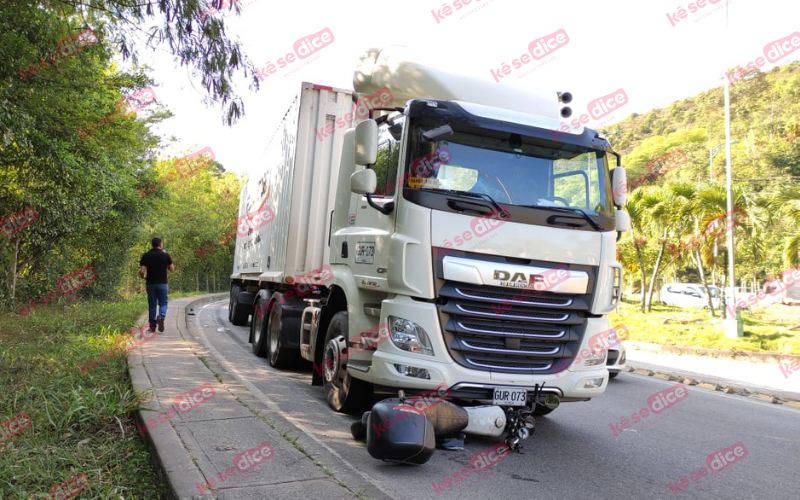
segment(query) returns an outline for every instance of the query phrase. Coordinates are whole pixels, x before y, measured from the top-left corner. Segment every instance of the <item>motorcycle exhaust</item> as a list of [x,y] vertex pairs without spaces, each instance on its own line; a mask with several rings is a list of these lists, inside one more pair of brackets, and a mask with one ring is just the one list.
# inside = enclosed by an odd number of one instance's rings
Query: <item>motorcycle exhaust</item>
[[468,425],[464,428],[463,433],[486,436],[499,437],[504,433],[506,425],[506,415],[502,408],[498,406],[486,405],[488,406],[467,407],[463,408],[468,412]]

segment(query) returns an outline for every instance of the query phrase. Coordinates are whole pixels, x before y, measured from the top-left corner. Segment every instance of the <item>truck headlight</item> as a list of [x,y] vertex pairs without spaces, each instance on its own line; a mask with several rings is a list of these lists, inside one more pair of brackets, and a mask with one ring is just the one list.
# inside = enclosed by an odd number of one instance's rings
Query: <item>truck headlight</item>
[[388,321],[391,326],[391,340],[394,345],[399,348],[413,353],[433,356],[434,354],[429,337],[422,327],[411,321],[393,316],[389,316]]
[[606,350],[602,349],[597,353],[592,352],[588,358],[584,362],[584,366],[589,366],[604,365],[606,361]]

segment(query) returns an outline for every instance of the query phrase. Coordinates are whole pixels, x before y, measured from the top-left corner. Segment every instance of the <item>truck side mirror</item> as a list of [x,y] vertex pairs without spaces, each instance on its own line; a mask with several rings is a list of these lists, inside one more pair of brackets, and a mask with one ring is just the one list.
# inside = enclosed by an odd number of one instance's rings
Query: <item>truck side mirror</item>
[[371,169],[365,169],[353,173],[350,178],[351,192],[362,195],[367,195],[372,194],[375,192],[377,185],[377,179],[375,171]]
[[621,232],[629,231],[631,226],[630,216],[627,211],[623,210],[616,210],[615,215],[616,231]]
[[628,191],[626,172],[623,167],[617,167],[611,170],[612,192],[615,206],[624,207],[626,203],[626,195]]
[[357,125],[355,133],[355,163],[358,165],[371,165],[375,163],[377,158],[378,140],[378,126],[375,120],[369,119]]

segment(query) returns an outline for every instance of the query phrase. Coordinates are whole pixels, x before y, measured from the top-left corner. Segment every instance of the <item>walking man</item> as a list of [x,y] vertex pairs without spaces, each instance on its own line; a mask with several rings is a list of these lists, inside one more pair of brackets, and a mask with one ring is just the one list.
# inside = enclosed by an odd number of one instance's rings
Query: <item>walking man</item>
[[167,270],[174,271],[174,265],[168,253],[163,250],[162,240],[158,238],[153,238],[151,243],[153,248],[141,257],[139,274],[141,278],[146,278],[146,287],[148,298],[150,332],[155,332],[157,324],[159,332],[164,332],[164,320],[167,311],[168,299]]

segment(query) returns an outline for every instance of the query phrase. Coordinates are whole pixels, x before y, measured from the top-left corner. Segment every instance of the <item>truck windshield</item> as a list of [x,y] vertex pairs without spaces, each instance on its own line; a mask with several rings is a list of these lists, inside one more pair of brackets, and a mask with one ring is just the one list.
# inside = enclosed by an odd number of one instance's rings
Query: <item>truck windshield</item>
[[582,210],[591,215],[613,216],[613,210],[605,152],[566,144],[561,148],[547,147],[519,135],[493,133],[494,137],[457,132],[445,140],[430,142],[421,137],[421,131],[411,134],[410,160],[407,165],[405,184],[407,188],[426,190],[449,190],[488,195],[497,203],[522,206],[563,207]]

